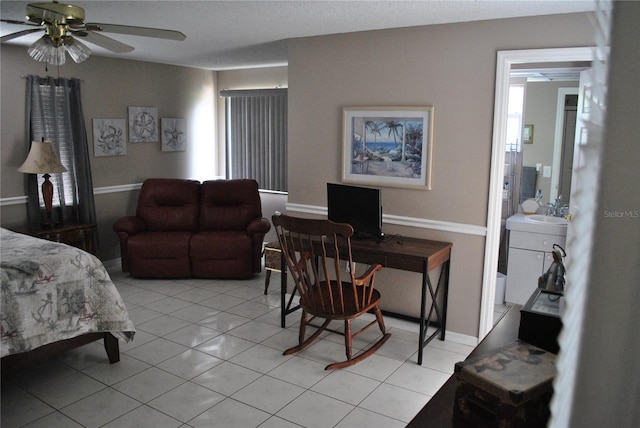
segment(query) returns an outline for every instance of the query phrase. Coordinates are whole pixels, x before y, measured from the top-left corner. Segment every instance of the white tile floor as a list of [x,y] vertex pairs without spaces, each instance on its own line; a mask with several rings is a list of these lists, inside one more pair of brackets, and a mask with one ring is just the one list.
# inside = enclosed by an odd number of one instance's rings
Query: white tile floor
[[[1,427],[151,427],[155,428],[174,427],[404,427],[453,372],[454,364],[465,359],[472,347],[435,339],[425,348],[423,366],[417,366],[417,325],[386,317],[386,322],[392,337],[377,353],[359,364],[338,371],[324,371],[325,364],[345,358],[342,337],[334,334],[328,335],[299,354],[283,356],[281,351],[296,344],[298,313],[288,316],[286,329],[280,328],[279,274],[273,273],[268,296],[263,294],[264,273],[246,281],[200,280],[136,280],[113,269],[111,275],[124,299],[137,331],[134,342],[120,343],[121,361],[110,366],[101,343],[93,343],[69,352],[58,358],[12,374],[3,374],[1,396]],[[357,347],[375,339],[380,330],[373,328],[354,342]]]

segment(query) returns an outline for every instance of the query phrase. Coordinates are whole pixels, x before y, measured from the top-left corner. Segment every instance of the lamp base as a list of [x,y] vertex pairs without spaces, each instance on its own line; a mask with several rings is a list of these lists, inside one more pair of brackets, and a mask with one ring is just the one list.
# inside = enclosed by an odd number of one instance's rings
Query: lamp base
[[52,198],[53,200],[53,185],[49,179],[51,175],[47,174],[43,175],[44,180],[41,187],[44,204],[45,205],[46,219],[43,220],[41,224],[42,228],[52,228],[58,225],[53,219],[52,215],[53,207]]

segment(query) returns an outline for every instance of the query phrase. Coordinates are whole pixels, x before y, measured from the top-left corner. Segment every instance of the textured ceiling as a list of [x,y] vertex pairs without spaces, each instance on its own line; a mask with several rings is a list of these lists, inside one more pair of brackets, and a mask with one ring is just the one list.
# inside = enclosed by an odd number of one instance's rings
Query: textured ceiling
[[[514,17],[590,11],[596,7],[594,1],[517,0],[513,1],[497,0],[347,1],[164,1],[69,1],[85,9],[87,22],[94,22],[163,28],[181,31],[187,36],[185,41],[179,42],[113,34],[113,38],[136,47],[132,53],[114,54],[88,43],[94,55],[100,55],[217,70],[282,65],[287,63],[287,39],[292,38],[380,29]],[[2,1],[0,3],[0,14],[3,19],[23,19],[28,1]],[[40,37],[40,33],[10,40],[7,44],[28,46]],[[2,36],[27,28],[23,26],[1,23],[0,32]]]

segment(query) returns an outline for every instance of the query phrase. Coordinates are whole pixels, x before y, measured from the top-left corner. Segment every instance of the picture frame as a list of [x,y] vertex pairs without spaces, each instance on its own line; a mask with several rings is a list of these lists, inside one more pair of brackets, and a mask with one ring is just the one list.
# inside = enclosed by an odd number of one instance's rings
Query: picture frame
[[96,118],[92,119],[94,151],[94,156],[98,157],[107,156],[121,156],[127,154],[126,129],[126,120],[123,118]]
[[530,124],[526,125],[524,125],[523,130],[523,144],[533,144],[534,130],[534,125]]
[[159,141],[158,136],[159,134],[158,111],[157,107],[128,107],[129,135],[129,142],[134,143],[151,143]]
[[376,106],[372,107],[343,107],[343,137],[342,182],[375,186],[406,188],[422,190],[431,190],[434,114],[434,106],[413,107],[409,106]]
[[186,145],[187,141],[186,136],[186,120],[183,118],[161,118],[162,134],[161,138],[162,142],[162,152],[181,152],[186,150]]

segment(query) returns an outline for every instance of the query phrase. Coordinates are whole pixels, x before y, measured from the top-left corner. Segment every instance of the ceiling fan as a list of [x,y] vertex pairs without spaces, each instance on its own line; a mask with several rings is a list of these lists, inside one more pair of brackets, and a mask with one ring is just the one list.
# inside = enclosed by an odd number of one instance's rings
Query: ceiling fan
[[31,3],[26,6],[26,22],[17,20],[1,19],[5,23],[29,26],[30,28],[2,36],[0,40],[2,42],[41,31],[46,33],[29,47],[28,51],[32,59],[54,65],[61,65],[65,63],[65,51],[77,63],[86,60],[91,53],[90,49],[78,39],[82,39],[115,53],[125,53],[133,51],[135,48],[100,33],[112,33],[157,38],[180,41],[187,37],[179,31],[125,25],[94,23],[85,22],[85,10],[78,6],[53,1],[52,3]]

